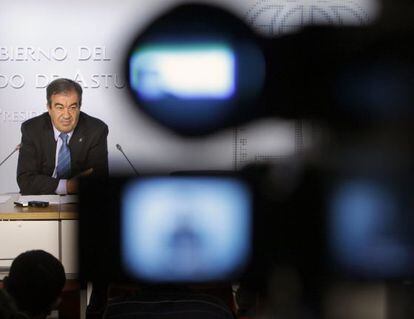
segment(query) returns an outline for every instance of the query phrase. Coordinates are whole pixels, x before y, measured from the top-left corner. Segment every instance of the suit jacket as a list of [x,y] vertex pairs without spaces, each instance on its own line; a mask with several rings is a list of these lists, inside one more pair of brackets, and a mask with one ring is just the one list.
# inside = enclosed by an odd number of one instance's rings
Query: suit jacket
[[[33,194],[54,194],[60,180],[52,177],[55,167],[56,145],[52,123],[49,114],[46,112],[41,115],[28,120],[23,123],[21,127],[22,137],[22,142],[19,154],[17,172],[17,181],[23,195]],[[76,175],[90,168],[94,168],[92,175],[97,176],[108,176],[108,159],[107,142],[108,128],[106,124],[100,120],[80,112],[79,119],[69,143],[69,147],[71,152],[71,177]]]

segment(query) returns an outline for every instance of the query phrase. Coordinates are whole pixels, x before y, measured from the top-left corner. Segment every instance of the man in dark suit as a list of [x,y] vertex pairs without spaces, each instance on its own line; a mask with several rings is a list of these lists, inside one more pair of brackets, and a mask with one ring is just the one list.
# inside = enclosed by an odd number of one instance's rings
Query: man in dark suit
[[47,88],[47,104],[48,112],[26,121],[21,126],[22,137],[17,170],[17,181],[22,195],[37,194],[69,194],[77,192],[77,178],[83,175],[108,176],[108,161],[107,142],[108,128],[105,123],[80,111],[82,100],[82,88],[78,83],[68,79],[58,79],[51,82]]

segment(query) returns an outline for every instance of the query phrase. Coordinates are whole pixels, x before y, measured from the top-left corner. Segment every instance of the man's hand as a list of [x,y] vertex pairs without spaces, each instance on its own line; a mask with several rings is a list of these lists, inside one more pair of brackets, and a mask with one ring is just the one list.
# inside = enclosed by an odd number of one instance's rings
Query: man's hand
[[78,192],[78,179],[81,177],[83,177],[91,175],[93,171],[93,168],[90,168],[86,170],[68,180],[67,181],[66,185],[67,193],[70,194],[74,194]]

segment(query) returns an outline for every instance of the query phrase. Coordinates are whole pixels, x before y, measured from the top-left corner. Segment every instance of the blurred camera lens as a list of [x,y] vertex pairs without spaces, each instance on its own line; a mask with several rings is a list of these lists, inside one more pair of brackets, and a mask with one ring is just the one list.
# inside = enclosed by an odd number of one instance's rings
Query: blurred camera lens
[[221,9],[210,6],[193,4],[180,6],[159,18],[140,35],[132,46],[127,59],[127,71],[130,90],[140,108],[152,118],[178,133],[186,135],[199,135],[211,133],[219,129],[242,123],[255,117],[260,111],[256,103],[259,99],[265,82],[265,61],[255,35],[241,20]]

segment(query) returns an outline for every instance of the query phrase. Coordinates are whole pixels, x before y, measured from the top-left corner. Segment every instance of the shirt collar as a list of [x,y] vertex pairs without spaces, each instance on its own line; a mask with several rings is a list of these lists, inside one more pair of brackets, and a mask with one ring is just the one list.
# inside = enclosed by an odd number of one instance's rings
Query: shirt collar
[[[52,123],[53,128],[55,141],[58,141],[58,139],[60,135],[63,132],[60,132]],[[73,133],[73,130],[65,134],[69,135],[68,136],[68,141],[69,141]]]

